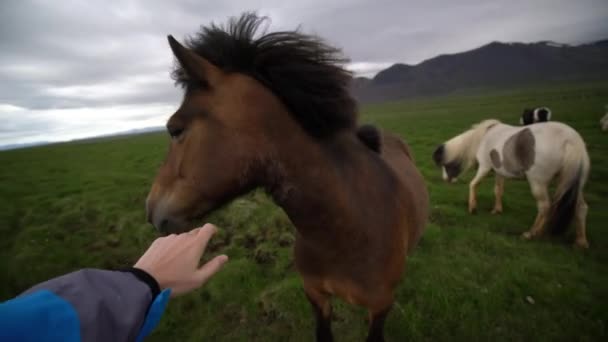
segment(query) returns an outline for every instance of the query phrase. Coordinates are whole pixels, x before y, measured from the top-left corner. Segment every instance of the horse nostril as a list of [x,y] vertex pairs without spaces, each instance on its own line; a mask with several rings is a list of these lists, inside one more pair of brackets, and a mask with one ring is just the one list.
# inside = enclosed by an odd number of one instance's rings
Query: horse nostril
[[154,225],[154,221],[153,220],[154,217],[153,212],[153,203],[152,203],[150,195],[148,195],[145,202],[146,218],[147,222],[153,225]]
[[159,225],[158,227],[159,231],[164,232],[166,232],[169,224],[169,220],[167,219],[163,219]]

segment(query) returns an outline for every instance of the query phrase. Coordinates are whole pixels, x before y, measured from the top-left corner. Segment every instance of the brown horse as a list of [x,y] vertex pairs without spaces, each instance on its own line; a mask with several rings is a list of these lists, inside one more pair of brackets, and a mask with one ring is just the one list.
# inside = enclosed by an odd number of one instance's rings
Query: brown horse
[[226,26],[209,25],[188,40],[185,48],[169,35],[169,43],[178,62],[173,76],[185,89],[184,101],[166,125],[172,139],[166,160],[160,169],[147,200],[148,220],[163,233],[184,231],[193,227],[192,222],[226,202],[257,187],[263,187],[285,211],[296,228],[295,259],[297,269],[303,278],[304,290],[313,307],[317,321],[316,340],[332,341],[329,298],[334,295],[369,309],[370,325],[368,340],[382,341],[384,320],[394,300],[393,293],[404,269],[407,254],[416,245],[426,224],[428,212],[428,195],[423,179],[415,166],[408,147],[397,137],[368,126],[357,128],[356,103],[349,94],[350,73],[340,66],[344,61],[338,50],[325,44],[320,38],[293,31],[256,34],[264,19],[248,12],[239,18],[232,18]]

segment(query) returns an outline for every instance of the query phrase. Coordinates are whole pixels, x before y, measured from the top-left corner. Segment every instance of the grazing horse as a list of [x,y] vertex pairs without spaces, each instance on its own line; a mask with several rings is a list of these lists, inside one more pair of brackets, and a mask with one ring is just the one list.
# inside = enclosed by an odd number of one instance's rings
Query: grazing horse
[[222,26],[211,24],[189,39],[184,46],[169,35],[169,44],[177,61],[172,77],[186,89],[181,105],[166,124],[171,140],[168,154],[158,173],[147,199],[147,219],[164,234],[189,230],[208,212],[257,187],[263,187],[286,213],[296,228],[295,265],[302,277],[305,294],[312,305],[317,322],[316,340],[332,341],[330,297],[335,296],[368,309],[370,318],[368,341],[382,341],[384,321],[394,301],[394,291],[404,270],[407,255],[416,245],[426,224],[429,209],[426,185],[415,165],[408,146],[396,136],[369,126],[358,127],[356,104],[348,92],[352,75],[341,66],[345,61],[340,52],[317,37],[296,31],[258,33],[265,20],[253,13],[246,13]]
[[606,113],[602,118],[600,121],[600,126],[603,132],[604,130],[604,132],[608,131],[608,106],[606,106]]
[[520,118],[520,125],[529,125],[534,123],[543,122],[547,122],[551,120],[551,110],[546,107],[539,107],[532,109],[528,108],[524,109],[524,110]]
[[[542,235],[546,226],[554,233],[561,233],[567,228],[572,219],[576,218],[576,246],[584,248],[588,247],[586,235],[586,218],[588,207],[583,196],[583,191],[590,169],[590,161],[584,141],[576,131],[563,123],[553,122],[522,127],[506,125],[496,120],[487,120],[475,125],[469,130],[449,140],[437,148],[433,155],[434,162],[442,168],[444,180],[451,181],[461,173],[469,168],[477,161],[478,167],[476,175],[469,185],[468,211],[474,213],[477,205],[476,189],[481,180],[493,169],[496,176],[494,191],[495,195],[495,205],[492,213],[502,213],[502,198],[505,178],[526,178],[530,185],[531,191],[537,202],[538,212],[536,219],[530,230],[522,234],[524,239],[529,239]],[[557,188],[552,200],[549,198],[548,187],[553,178],[557,178]]]

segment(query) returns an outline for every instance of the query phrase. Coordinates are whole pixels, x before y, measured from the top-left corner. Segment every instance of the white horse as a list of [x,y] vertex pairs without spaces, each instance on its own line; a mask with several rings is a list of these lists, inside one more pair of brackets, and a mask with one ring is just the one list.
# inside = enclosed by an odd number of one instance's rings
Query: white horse
[[604,130],[604,132],[608,131],[608,109],[607,107],[607,112],[604,116],[600,121],[600,126],[603,132]]
[[[481,180],[493,169],[496,175],[495,188],[495,204],[492,213],[501,213],[505,178],[527,178],[533,195],[537,201],[538,213],[535,221],[530,230],[521,235],[527,240],[542,235],[546,226],[554,233],[564,232],[572,220],[576,218],[576,238],[575,245],[582,248],[589,248],[586,236],[586,219],[588,208],[583,196],[583,191],[590,169],[590,161],[584,141],[576,131],[563,123],[555,122],[547,122],[523,127],[506,125],[497,120],[487,120],[475,125],[469,130],[451,139],[438,147],[433,155],[436,164],[442,168],[444,181],[453,181],[462,172],[470,168],[476,161],[478,165],[477,174],[470,183],[468,207],[470,213],[475,213],[477,204],[476,189]],[[548,187],[553,178],[558,178],[557,188],[552,200],[549,198]]]

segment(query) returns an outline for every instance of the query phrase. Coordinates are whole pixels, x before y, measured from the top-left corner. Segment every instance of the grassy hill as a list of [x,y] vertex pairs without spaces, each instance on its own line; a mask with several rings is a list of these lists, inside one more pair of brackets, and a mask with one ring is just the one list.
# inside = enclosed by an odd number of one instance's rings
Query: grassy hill
[[[606,340],[608,333],[608,134],[601,134],[598,123],[608,99],[608,83],[599,83],[497,92],[480,92],[363,107],[362,120],[399,133],[412,147],[430,190],[432,205],[431,221],[419,246],[408,262],[408,268],[397,293],[397,305],[387,319],[386,334],[389,341],[519,340],[543,340],[583,341]],[[83,267],[117,268],[132,265],[156,235],[145,221],[144,200],[167,145],[167,136],[159,133],[0,152],[0,300],[4,300],[45,279]],[[292,262],[293,229],[286,215],[260,191],[255,191],[208,217],[222,229],[213,241],[209,254],[227,253],[232,260],[204,289],[173,301],[151,341],[313,341],[313,318]],[[572,250],[572,229],[566,237],[529,242],[520,240],[518,236],[532,224],[536,209],[526,181],[507,181],[505,189],[505,212],[501,217],[489,214],[493,204],[492,179],[487,179],[480,188],[478,215],[466,214],[467,183],[472,177],[472,171],[457,184],[444,184],[430,157],[436,145],[485,118],[493,117],[515,124],[523,107],[543,104],[553,109],[554,118],[572,125],[584,136],[591,154],[592,170],[586,197],[590,207],[588,221],[589,251]],[[339,341],[362,341],[366,331],[363,310],[335,301],[334,333]]]

